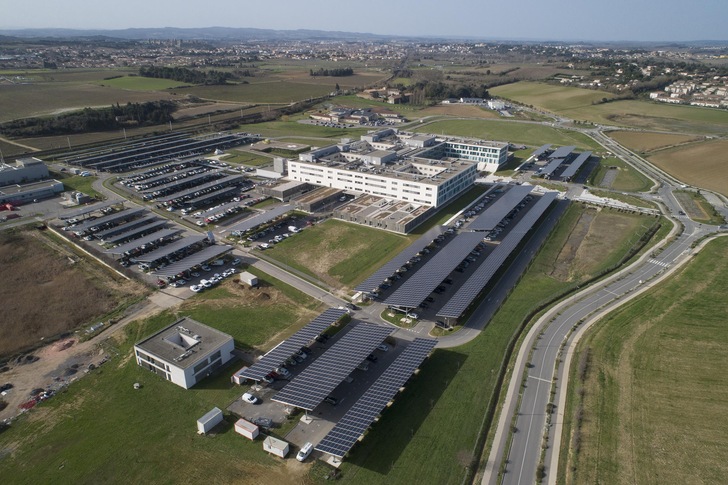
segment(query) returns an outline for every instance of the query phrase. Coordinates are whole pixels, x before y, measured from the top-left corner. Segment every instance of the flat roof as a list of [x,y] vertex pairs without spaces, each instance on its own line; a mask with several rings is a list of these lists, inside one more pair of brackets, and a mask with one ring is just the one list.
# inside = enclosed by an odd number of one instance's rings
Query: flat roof
[[24,184],[16,184],[0,187],[0,193],[5,194],[15,194],[38,189],[43,188],[50,188],[63,183],[57,180],[46,180],[42,181]]
[[164,268],[156,270],[154,274],[158,276],[167,277],[171,277],[189,269],[231,251],[234,247],[225,245],[214,245],[205,248],[202,250]]
[[201,360],[227,342],[234,340],[231,336],[188,317],[184,317],[139,342],[134,346],[165,362],[183,369],[188,368]]

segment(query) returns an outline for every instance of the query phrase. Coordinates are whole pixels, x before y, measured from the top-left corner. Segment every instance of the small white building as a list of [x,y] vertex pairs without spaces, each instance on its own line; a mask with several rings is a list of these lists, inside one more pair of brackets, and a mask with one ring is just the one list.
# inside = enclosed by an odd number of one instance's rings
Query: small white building
[[231,383],[237,384],[238,385],[242,385],[246,378],[242,375],[244,371],[248,369],[248,366],[244,366],[233,374],[231,377]]
[[256,425],[246,420],[241,418],[235,424],[234,428],[237,433],[251,440],[251,441],[255,439],[259,434],[259,427]]
[[189,318],[184,317],[134,345],[136,361],[139,365],[186,389],[192,386],[232,359],[235,342],[231,336]]
[[240,282],[248,285],[252,287],[256,287],[258,284],[258,278],[254,275],[253,274],[246,271],[242,272],[241,271],[239,278],[240,278]]
[[289,452],[289,444],[285,441],[268,436],[263,443],[263,450],[280,457],[281,458],[285,458]]
[[216,426],[223,421],[223,412],[219,408],[215,407],[210,411],[200,418],[197,421],[198,434],[206,434],[212,430]]

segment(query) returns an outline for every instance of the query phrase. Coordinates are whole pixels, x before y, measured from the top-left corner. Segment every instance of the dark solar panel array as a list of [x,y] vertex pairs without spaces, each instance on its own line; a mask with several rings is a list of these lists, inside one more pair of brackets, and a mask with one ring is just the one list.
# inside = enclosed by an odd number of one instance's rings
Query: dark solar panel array
[[574,176],[579,169],[588,159],[591,156],[592,152],[588,151],[580,154],[578,156],[563,172],[561,175],[562,178],[570,178]]
[[89,221],[84,222],[74,227],[72,231],[85,231],[93,227],[99,226],[108,223],[112,223],[116,221],[136,215],[147,210],[144,208],[130,208],[99,218]]
[[431,259],[390,296],[384,303],[391,306],[407,308],[415,308],[461,263],[482,239],[482,233],[472,232],[458,234]]
[[533,187],[531,186],[516,185],[511,188],[491,205],[487,206],[486,210],[472,221],[466,228],[477,231],[488,231],[493,230],[502,219],[510,212],[532,191]]
[[[209,179],[220,178],[225,175],[220,171],[208,171],[176,180],[173,180],[167,183],[149,188],[141,191],[141,193],[150,193],[174,188],[176,186],[181,186],[185,188],[195,185],[195,182]],[[169,178],[170,178],[178,174],[174,171],[173,173],[164,175]],[[192,167],[190,170],[200,168],[198,167]],[[148,183],[146,180],[144,183]]]
[[106,208],[119,203],[118,201],[114,201],[116,202],[111,202],[93,205],[94,206],[88,206],[82,209],[81,209],[67,213],[60,217],[60,219],[65,220],[78,217],[96,211]]
[[416,338],[396,359],[361,397],[314,449],[343,458],[397,393],[436,345],[436,341],[431,339]]
[[541,197],[519,222],[504,238],[487,257],[466,282],[451,298],[446,305],[441,308],[437,316],[444,317],[459,318],[483,289],[532,227],[543,214],[557,196],[558,192],[548,192]]
[[577,147],[573,146],[564,146],[555,150],[550,156],[550,158],[565,158]]
[[133,250],[138,248],[145,244],[180,233],[181,229],[164,229],[147,235],[116,247],[104,251],[109,254],[123,254],[124,252]]
[[435,238],[443,233],[445,229],[443,226],[438,225],[428,231],[414,242],[381,267],[373,274],[354,289],[357,291],[372,291],[387,278],[393,275],[397,270],[418,253],[432,242]]
[[112,228],[96,232],[94,236],[99,239],[105,240],[116,235],[129,231],[138,227],[150,224],[155,221],[160,220],[155,214],[151,213],[140,218],[124,222]]
[[294,209],[293,206],[288,204],[278,206],[258,215],[249,218],[229,228],[228,231],[236,231],[245,232],[259,225],[269,221]]
[[272,398],[272,400],[311,411],[317,406],[379,345],[395,330],[390,327],[363,323],[359,323],[344,335],[323,354]]
[[207,183],[190,188],[181,192],[176,193],[157,199],[158,202],[167,202],[189,196],[193,196],[193,194],[199,191],[215,187],[219,185],[222,186],[243,180],[243,175],[230,175],[225,177],[217,179]]
[[190,206],[196,206],[208,200],[218,198],[226,194],[238,191],[241,189],[236,186],[229,186],[221,188],[209,193],[201,195],[195,198],[185,201],[184,204]]
[[244,378],[251,379],[258,381],[281,365],[284,361],[290,357],[303,346],[307,345],[314,339],[342,317],[347,312],[343,309],[329,308],[310,322],[304,327],[270,351],[254,364],[241,373]]
[[537,149],[532,153],[531,157],[536,158],[540,157],[542,155],[551,148],[551,144],[545,144]]
[[152,262],[165,257],[179,250],[200,242],[206,238],[206,236],[187,236],[161,247],[154,251],[137,257],[136,259],[141,262]]
[[232,250],[233,246],[221,245],[212,245],[214,246],[209,246],[200,251],[189,256],[177,262],[155,271],[154,274],[158,276],[171,277],[183,272]]
[[156,231],[166,225],[167,220],[156,219],[151,221],[150,222],[140,226],[139,225],[135,228],[114,236],[104,238],[104,243],[113,244],[117,244],[137,238],[143,234],[147,234],[153,231]]
[[551,176],[555,170],[557,170],[562,163],[564,162],[564,158],[557,158],[552,160],[541,170],[540,174],[544,176]]

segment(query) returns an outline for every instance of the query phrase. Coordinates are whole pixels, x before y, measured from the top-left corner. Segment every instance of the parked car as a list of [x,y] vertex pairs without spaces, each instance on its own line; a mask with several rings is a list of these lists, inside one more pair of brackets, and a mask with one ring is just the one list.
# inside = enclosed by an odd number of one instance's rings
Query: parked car
[[242,400],[243,400],[248,403],[252,404],[256,404],[260,402],[259,398],[250,393],[244,393],[242,396]]

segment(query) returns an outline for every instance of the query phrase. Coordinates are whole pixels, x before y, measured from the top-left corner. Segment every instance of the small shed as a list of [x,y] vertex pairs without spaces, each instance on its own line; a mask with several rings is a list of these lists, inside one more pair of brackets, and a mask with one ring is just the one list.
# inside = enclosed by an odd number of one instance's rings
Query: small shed
[[256,287],[258,284],[258,278],[254,275],[246,271],[240,273],[240,282],[248,285],[252,287]]
[[259,427],[256,425],[246,420],[241,418],[236,422],[234,427],[236,432],[241,435],[253,441],[259,434]]
[[197,420],[197,426],[199,434],[206,434],[211,430],[223,420],[223,412],[218,408],[216,407]]
[[289,452],[289,444],[285,441],[268,436],[264,441],[263,444],[264,451],[266,451],[282,458],[285,458]]
[[242,376],[243,372],[248,369],[248,366],[244,366],[233,374],[231,377],[231,382],[238,385],[242,385],[246,378]]

